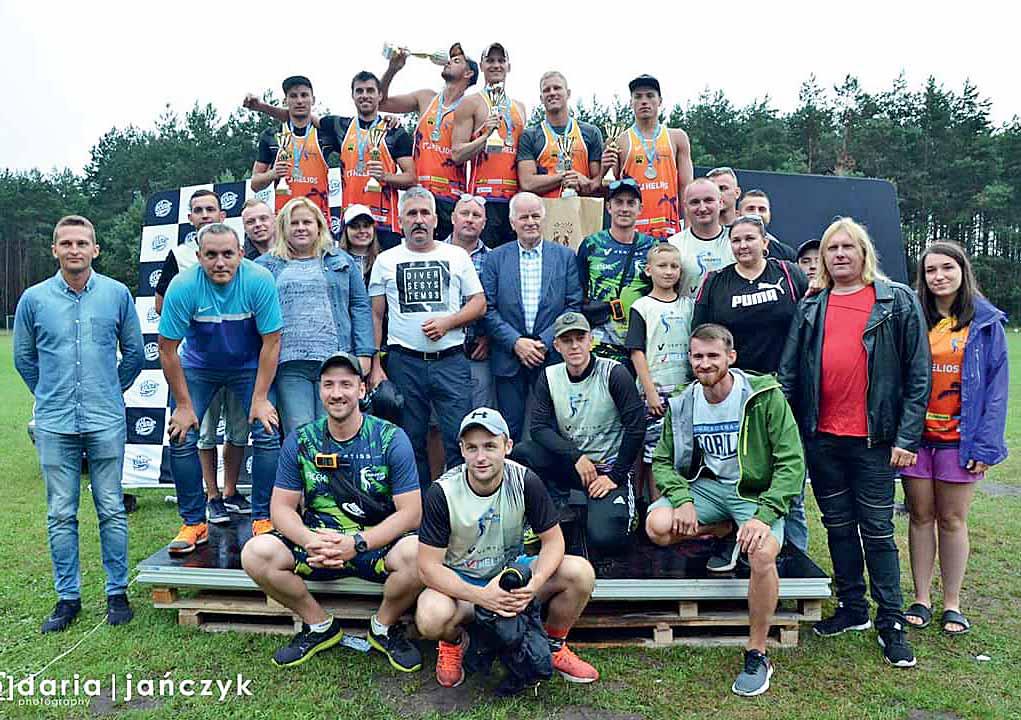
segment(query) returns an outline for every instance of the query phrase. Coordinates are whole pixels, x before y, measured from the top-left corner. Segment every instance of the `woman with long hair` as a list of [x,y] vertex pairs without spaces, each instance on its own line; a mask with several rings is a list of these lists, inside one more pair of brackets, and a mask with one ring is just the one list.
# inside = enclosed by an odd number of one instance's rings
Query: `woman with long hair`
[[915,596],[904,617],[916,628],[926,627],[932,619],[931,586],[938,552],[943,593],[942,630],[951,636],[969,632],[970,622],[961,612],[960,596],[969,553],[967,518],[975,487],[988,468],[1005,460],[1007,450],[1004,437],[1009,379],[1004,314],[981,295],[970,262],[962,248],[953,242],[935,242],[924,251],[918,263],[916,290],[925,313],[932,361],[932,384],[917,462],[900,472],[909,511],[909,548]]

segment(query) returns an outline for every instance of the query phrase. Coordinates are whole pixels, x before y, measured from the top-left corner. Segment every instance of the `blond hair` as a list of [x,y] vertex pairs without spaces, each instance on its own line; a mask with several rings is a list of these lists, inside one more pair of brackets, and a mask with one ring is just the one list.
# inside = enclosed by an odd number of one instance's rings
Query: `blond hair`
[[290,260],[294,259],[288,240],[290,232],[291,215],[295,209],[304,208],[311,212],[316,221],[318,229],[317,240],[313,248],[314,254],[321,257],[327,250],[331,248],[333,243],[328,224],[322,212],[317,205],[305,197],[296,197],[288,202],[279,212],[276,219],[276,243],[269,253],[285,260]]
[[52,244],[56,244],[58,232],[62,227],[83,227],[88,229],[92,236],[93,243],[96,243],[96,235],[93,223],[86,217],[79,215],[68,215],[59,219],[54,227]]
[[836,234],[843,232],[860,247],[863,257],[863,265],[861,277],[864,284],[871,285],[877,280],[889,281],[888,277],[878,268],[878,253],[865,227],[849,217],[839,217],[830,224],[823,234],[819,249],[821,262],[819,264],[816,276],[812,283],[812,287],[819,289],[833,288],[834,282],[825,263],[825,251],[829,243]]
[[679,248],[671,243],[667,242],[661,242],[653,245],[648,251],[646,261],[647,265],[651,265],[655,256],[666,253],[673,254],[680,258],[681,256],[681,252]]

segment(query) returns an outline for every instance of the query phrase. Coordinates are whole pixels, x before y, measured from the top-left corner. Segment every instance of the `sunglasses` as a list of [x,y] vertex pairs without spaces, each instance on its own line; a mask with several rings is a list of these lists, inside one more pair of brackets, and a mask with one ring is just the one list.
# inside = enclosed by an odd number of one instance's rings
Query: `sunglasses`
[[715,177],[719,175],[730,175],[736,177],[736,173],[731,167],[725,166],[721,166],[712,169],[707,172],[706,177],[711,178]]
[[608,188],[611,193],[622,187],[627,187],[639,191],[639,187],[636,181],[631,178],[626,178],[614,181],[609,184]]
[[469,193],[462,193],[459,198],[459,202],[466,202],[470,201],[475,202],[481,206],[484,207],[486,203],[486,199],[484,197],[477,195],[473,195]]
[[750,214],[738,216],[731,225],[731,228],[739,224],[752,224],[757,226],[761,229],[764,229],[765,225],[760,215]]

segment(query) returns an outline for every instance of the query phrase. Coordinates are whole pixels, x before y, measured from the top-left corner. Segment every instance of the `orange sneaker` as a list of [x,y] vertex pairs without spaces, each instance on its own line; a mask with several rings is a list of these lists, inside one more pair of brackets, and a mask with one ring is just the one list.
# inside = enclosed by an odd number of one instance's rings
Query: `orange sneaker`
[[561,648],[552,655],[553,668],[563,676],[567,681],[575,683],[590,683],[599,679],[599,672],[590,664],[578,657],[565,643]]
[[252,533],[253,537],[270,532],[274,529],[271,519],[258,519],[253,521],[252,522]]
[[169,554],[185,554],[194,551],[197,546],[208,542],[208,526],[205,522],[192,525],[182,525],[177,535],[168,547]]
[[453,644],[440,640],[438,646],[438,654],[436,666],[436,676],[438,684],[444,687],[451,688],[459,686],[465,680],[465,675],[462,665],[462,658],[469,641],[467,633],[463,633],[460,644]]

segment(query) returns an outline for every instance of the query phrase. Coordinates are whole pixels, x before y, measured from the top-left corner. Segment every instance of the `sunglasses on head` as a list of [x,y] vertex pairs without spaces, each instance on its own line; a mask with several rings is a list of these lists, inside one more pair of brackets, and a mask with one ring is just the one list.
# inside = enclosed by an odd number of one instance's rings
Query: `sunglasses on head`
[[477,203],[484,208],[486,201],[484,197],[477,195],[473,195],[469,193],[462,193],[459,198],[459,202],[465,202],[472,201]]
[[725,166],[721,166],[712,169],[707,172],[706,177],[711,178],[721,175],[727,174],[736,177],[736,173],[731,167]]
[[764,229],[765,225],[761,217],[755,214],[748,214],[739,216],[735,219],[731,227],[733,227],[739,224],[751,224],[755,225],[761,229]]
[[631,188],[637,191],[639,190],[639,186],[635,180],[631,178],[626,178],[614,181],[609,184],[608,188],[611,193],[622,187],[626,187]]

